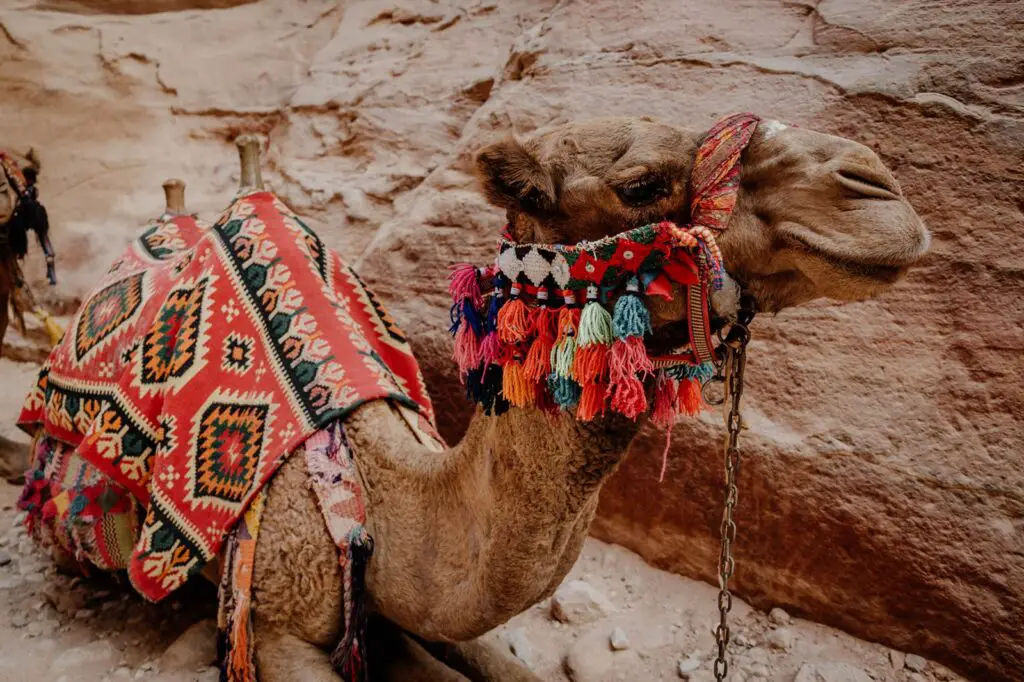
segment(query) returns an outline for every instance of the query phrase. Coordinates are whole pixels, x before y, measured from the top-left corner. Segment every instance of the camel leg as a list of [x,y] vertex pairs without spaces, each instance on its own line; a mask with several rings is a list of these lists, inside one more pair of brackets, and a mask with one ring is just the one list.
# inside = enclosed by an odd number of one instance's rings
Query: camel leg
[[382,619],[376,619],[370,624],[368,642],[370,679],[374,682],[468,682],[467,678],[438,660],[411,636],[393,624]]
[[514,657],[502,643],[485,636],[471,641],[449,644],[428,644],[427,646],[436,657],[448,666],[462,674],[472,682],[541,682],[541,678],[532,672],[518,659]]
[[257,635],[255,655],[259,679],[263,682],[343,682],[342,678],[334,669],[330,661],[329,653],[320,648],[293,635],[280,633],[273,631],[264,631]]
[[256,661],[260,682],[341,682],[342,678],[332,669],[329,654],[340,639],[343,585],[337,550],[328,532],[313,491],[309,487],[305,459],[300,453],[290,456],[271,480],[257,541],[253,569],[253,624]]

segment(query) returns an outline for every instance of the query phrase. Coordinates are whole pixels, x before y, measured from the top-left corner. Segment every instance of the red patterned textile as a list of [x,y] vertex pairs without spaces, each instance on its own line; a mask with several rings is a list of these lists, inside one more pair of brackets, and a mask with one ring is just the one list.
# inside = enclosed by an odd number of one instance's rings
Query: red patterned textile
[[201,229],[191,218],[169,217],[150,226],[117,261],[81,307],[61,344],[52,352],[24,406],[18,425],[31,433],[43,428],[48,436],[74,446],[75,454],[131,493],[147,510],[128,567],[131,582],[144,597],[158,601],[181,585],[217,553],[231,529],[286,457],[312,434],[369,400],[388,398],[410,406],[432,424],[433,412],[420,372],[405,337],[355,273],[273,194],[260,191],[238,197],[211,228]]

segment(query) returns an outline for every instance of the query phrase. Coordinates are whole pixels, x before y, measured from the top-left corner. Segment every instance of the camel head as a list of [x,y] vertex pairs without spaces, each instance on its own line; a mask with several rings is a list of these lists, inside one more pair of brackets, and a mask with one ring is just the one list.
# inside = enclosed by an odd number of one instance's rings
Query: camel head
[[[875,153],[863,145],[838,137],[762,120],[742,155],[741,183],[735,209],[718,242],[727,272],[754,294],[762,310],[776,311],[819,298],[849,301],[875,296],[894,284],[927,251],[930,235],[902,192],[897,181]],[[485,194],[492,203],[506,210],[512,237],[519,242],[571,243],[612,235],[637,226],[666,219],[684,225],[690,222],[688,187],[694,157],[702,136],[645,117],[605,119],[561,125],[520,140],[508,138],[480,150],[475,161]],[[651,312],[663,324],[679,313],[670,306]]]

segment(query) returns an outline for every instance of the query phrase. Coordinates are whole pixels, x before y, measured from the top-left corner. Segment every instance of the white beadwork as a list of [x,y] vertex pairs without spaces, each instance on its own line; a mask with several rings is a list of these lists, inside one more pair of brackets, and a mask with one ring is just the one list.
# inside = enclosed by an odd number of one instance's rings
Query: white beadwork
[[508,279],[513,281],[517,279],[519,275],[523,270],[523,264],[516,255],[515,249],[509,248],[500,254],[498,258],[498,264],[501,271]]
[[550,266],[552,276],[558,288],[566,288],[571,277],[568,263],[562,254],[558,253],[555,257]]
[[546,279],[550,271],[550,263],[535,249],[532,247],[523,259],[523,269],[529,281],[537,287]]

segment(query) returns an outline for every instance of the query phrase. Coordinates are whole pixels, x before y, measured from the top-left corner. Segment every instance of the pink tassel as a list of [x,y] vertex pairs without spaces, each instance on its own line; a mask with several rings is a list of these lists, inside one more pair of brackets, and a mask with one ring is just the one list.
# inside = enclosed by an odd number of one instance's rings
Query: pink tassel
[[506,353],[506,348],[499,338],[497,333],[492,331],[486,335],[480,346],[478,355],[480,362],[486,365],[494,364],[498,365],[503,364]]
[[664,377],[664,374],[659,374],[655,387],[654,402],[651,419],[658,428],[671,429],[675,422],[679,409],[678,395],[674,380]]
[[624,339],[617,339],[612,347],[609,363],[612,396],[611,405],[614,410],[633,420],[647,410],[648,405],[642,381],[637,375],[646,376],[654,371],[641,338],[632,336]]
[[468,298],[471,302],[474,308],[478,309],[483,306],[482,294],[480,289],[477,268],[471,264],[461,264],[452,266],[449,276],[449,292],[454,303],[459,303]]
[[481,361],[481,350],[479,340],[470,325],[464,324],[459,329],[455,337],[453,357],[459,368],[460,374],[464,377],[469,371],[478,367]]

